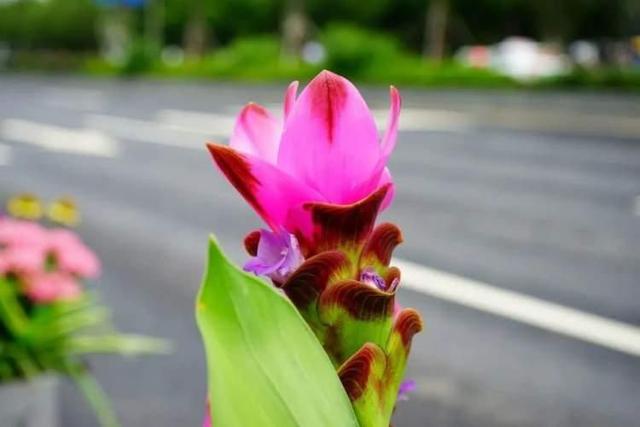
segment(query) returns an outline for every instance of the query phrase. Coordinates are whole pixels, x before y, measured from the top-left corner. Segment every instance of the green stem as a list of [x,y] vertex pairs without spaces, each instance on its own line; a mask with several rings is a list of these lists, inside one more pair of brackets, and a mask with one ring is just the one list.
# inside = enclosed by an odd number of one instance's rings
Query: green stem
[[66,367],[69,374],[85,397],[88,402],[93,409],[99,422],[101,427],[121,427],[116,415],[110,402],[104,391],[95,378],[89,371],[80,365],[68,362]]
[[54,338],[71,336],[74,333],[80,330],[103,324],[109,317],[109,311],[103,308],[95,307],[93,309],[75,313],[62,317],[58,322]]

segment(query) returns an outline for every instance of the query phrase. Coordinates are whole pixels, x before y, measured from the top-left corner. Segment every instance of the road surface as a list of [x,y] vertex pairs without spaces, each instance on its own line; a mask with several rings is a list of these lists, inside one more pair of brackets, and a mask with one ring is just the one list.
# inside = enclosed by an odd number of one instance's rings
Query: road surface
[[[449,91],[413,91],[400,88],[405,100],[400,141],[390,164],[398,188],[395,203],[383,216],[403,227],[406,241],[396,253],[401,261],[419,267],[399,296],[402,304],[420,309],[427,329],[415,339],[408,375],[419,383],[409,401],[399,403],[394,425],[405,427],[440,426],[636,426],[640,417],[640,359],[636,352],[640,319],[640,98],[632,95]],[[76,197],[85,218],[80,231],[104,261],[104,273],[98,285],[104,300],[112,306],[116,323],[122,330],[170,338],[176,347],[172,355],[127,360],[111,357],[93,358],[92,366],[111,396],[125,426],[197,426],[201,422],[205,389],[203,353],[193,318],[193,303],[203,266],[207,234],[214,231],[235,260],[242,261],[241,238],[260,221],[213,167],[202,143],[206,140],[225,140],[240,106],[251,100],[277,108],[284,85],[263,86],[4,76],[0,78],[0,200],[18,191],[33,191],[48,199],[67,193]],[[70,385],[63,385],[63,426],[75,427],[96,425],[90,412]],[[364,96],[382,118],[386,108],[386,90],[367,89]],[[467,284],[492,291],[470,302],[460,289]],[[446,299],[432,289],[456,290]],[[450,283],[439,280],[440,272],[454,275]],[[578,310],[577,321],[561,310]],[[515,299],[500,300],[502,290]],[[531,297],[544,305],[526,305]],[[589,339],[593,332],[607,342]]]

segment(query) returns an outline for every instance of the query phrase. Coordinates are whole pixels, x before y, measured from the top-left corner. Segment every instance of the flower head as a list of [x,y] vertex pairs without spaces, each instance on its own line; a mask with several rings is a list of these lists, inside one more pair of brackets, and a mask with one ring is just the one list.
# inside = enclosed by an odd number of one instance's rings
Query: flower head
[[414,309],[401,308],[394,299],[400,280],[400,269],[390,265],[393,250],[402,240],[401,232],[395,225],[387,223],[376,226],[377,214],[388,205],[393,195],[393,183],[386,165],[396,141],[400,103],[399,93],[392,86],[390,114],[386,132],[380,139],[371,113],[357,89],[347,79],[324,70],[315,77],[296,100],[297,82],[291,84],[285,95],[284,122],[277,121],[266,109],[255,104],[247,105],[238,118],[229,146],[209,144],[209,149],[218,167],[271,229],[251,232],[245,240],[245,246],[252,258],[245,266],[245,270],[270,277],[295,306],[323,346],[334,365],[361,425],[388,425],[395,404],[411,387],[411,383],[401,384],[413,336],[422,330],[422,319]]
[[384,209],[390,202],[393,191],[390,174],[385,165],[395,145],[400,105],[400,96],[395,88],[391,88],[391,105],[389,123],[385,134],[380,141],[372,115],[360,93],[347,79],[328,71],[324,71],[315,77],[296,100],[297,82],[291,84],[285,95],[285,115],[283,123],[277,120],[264,108],[254,103],[247,105],[239,115],[229,146],[207,144],[218,167],[273,231],[284,231],[296,235],[305,253],[314,245],[318,227],[312,211],[313,204],[348,205],[360,202],[382,188],[387,188],[375,210]]
[[20,285],[26,296],[36,303],[42,304],[75,299],[83,292],[79,280],[96,277],[101,269],[96,255],[73,232],[63,229],[49,230],[34,222],[0,217],[0,275],[11,274]]

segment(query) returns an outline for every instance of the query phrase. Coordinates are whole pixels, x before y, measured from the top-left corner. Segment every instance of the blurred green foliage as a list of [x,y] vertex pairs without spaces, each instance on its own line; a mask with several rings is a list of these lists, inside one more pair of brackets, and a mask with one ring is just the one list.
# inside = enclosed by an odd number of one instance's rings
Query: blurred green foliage
[[31,0],[20,0],[0,5],[0,41],[5,41],[17,48],[44,48],[78,50],[95,49],[97,45],[96,28],[99,12],[92,0],[49,0],[45,1]]
[[400,49],[398,42],[391,37],[381,33],[363,29],[347,24],[330,24],[321,36],[321,40],[326,50],[327,55],[325,67],[338,73],[355,77],[365,77],[373,69],[377,67],[385,67],[390,65],[397,59],[406,56]]
[[[637,31],[640,8],[639,0],[447,0],[451,14],[448,33],[452,48],[464,44],[493,43],[511,33],[539,39],[565,41],[582,38],[617,37]],[[17,47],[76,49],[92,49],[96,47],[96,26],[104,9],[96,0],[10,0],[0,3],[0,40]],[[419,50],[422,44],[426,11],[431,0],[355,0],[304,0],[305,13],[318,31],[335,22],[346,22],[376,31],[385,31],[392,34],[411,50]],[[202,12],[209,30],[209,38],[212,45],[226,45],[237,37],[278,32],[287,6],[294,0],[205,0]],[[171,44],[182,44],[185,26],[193,12],[194,0],[164,0],[164,39]],[[135,10],[137,28],[143,27],[144,16],[143,10]]]
[[278,37],[267,35],[261,35],[252,37],[238,38],[228,45],[200,59],[186,59],[182,64],[176,65],[165,64],[156,57],[150,62],[145,61],[144,67],[131,67],[131,58],[121,66],[113,65],[102,59],[94,57],[86,61],[84,70],[96,75],[130,75],[144,73],[157,77],[208,78],[216,78],[250,80],[258,81],[271,80],[303,79],[311,77],[319,70],[319,66],[313,66],[293,58],[283,58],[280,53],[280,45]]
[[[210,0],[204,2],[204,12],[208,25],[212,29],[210,35],[213,45],[222,45],[229,44],[235,37],[278,31],[282,8],[283,0]],[[166,11],[165,32],[165,40],[171,44],[181,44],[183,40],[183,31],[190,14],[190,10],[193,0],[165,0]]]
[[[87,62],[85,70],[95,75],[129,75],[143,72],[154,77],[213,78],[232,80],[269,81],[307,80],[325,67],[363,82],[386,84],[393,80],[394,84],[428,86],[458,86],[463,85],[488,87],[515,86],[515,81],[491,71],[471,68],[449,61],[442,63],[429,62],[401,49],[398,42],[393,38],[352,26],[341,24],[330,26],[320,37],[326,44],[327,52],[326,61],[314,65],[292,58],[282,57],[279,39],[274,36],[265,35],[238,39],[226,47],[219,49],[199,60],[186,60],[183,64],[171,66],[157,59],[143,68],[132,67],[128,62],[121,66],[114,66],[101,59],[94,58]],[[366,49],[358,50],[357,45],[363,41],[369,41]]]
[[120,69],[121,74],[128,75],[134,75],[146,72],[152,69],[158,58],[160,53],[158,48],[149,43],[144,38],[136,38],[131,44],[127,53],[126,58]]
[[[165,45],[185,45],[185,29],[192,23],[196,12],[203,20],[207,53],[196,59],[187,57],[182,63],[171,65],[162,62],[159,48],[144,38],[148,17],[143,9],[115,11],[98,5],[95,0],[10,0],[0,4],[0,45],[4,42],[12,48],[11,67],[20,69],[77,70],[98,74],[121,75],[151,74],[155,76],[268,80],[306,79],[322,68],[328,68],[360,81],[420,85],[515,86],[515,82],[494,72],[461,66],[452,61],[430,62],[419,56],[424,41],[426,14],[431,0],[352,0],[306,0],[302,1],[307,22],[307,40],[319,40],[327,50],[323,63],[308,64],[298,59],[283,56],[281,50],[283,19],[294,0],[210,0],[200,3],[196,0],[163,0],[164,9],[160,34]],[[598,40],[632,34],[640,19],[640,0],[443,0],[449,4],[446,51],[450,54],[460,45],[494,43],[513,33],[541,40],[564,42],[582,38]],[[99,27],[112,12],[123,12],[127,17],[133,37],[124,58],[110,64],[97,56]],[[567,76],[541,81],[538,85],[639,87],[638,73],[604,69],[597,71],[578,70]]]

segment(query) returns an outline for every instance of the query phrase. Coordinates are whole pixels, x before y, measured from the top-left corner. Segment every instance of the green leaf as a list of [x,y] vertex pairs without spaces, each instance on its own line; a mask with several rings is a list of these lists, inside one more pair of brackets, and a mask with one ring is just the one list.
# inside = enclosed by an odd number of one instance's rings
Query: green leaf
[[236,427],[257,426],[300,427],[357,427],[358,423],[349,400],[327,355],[315,336],[292,304],[275,289],[263,281],[238,269],[225,256],[212,236],[209,246],[208,267],[198,296],[196,317],[204,341],[208,367],[209,397],[214,426]]

